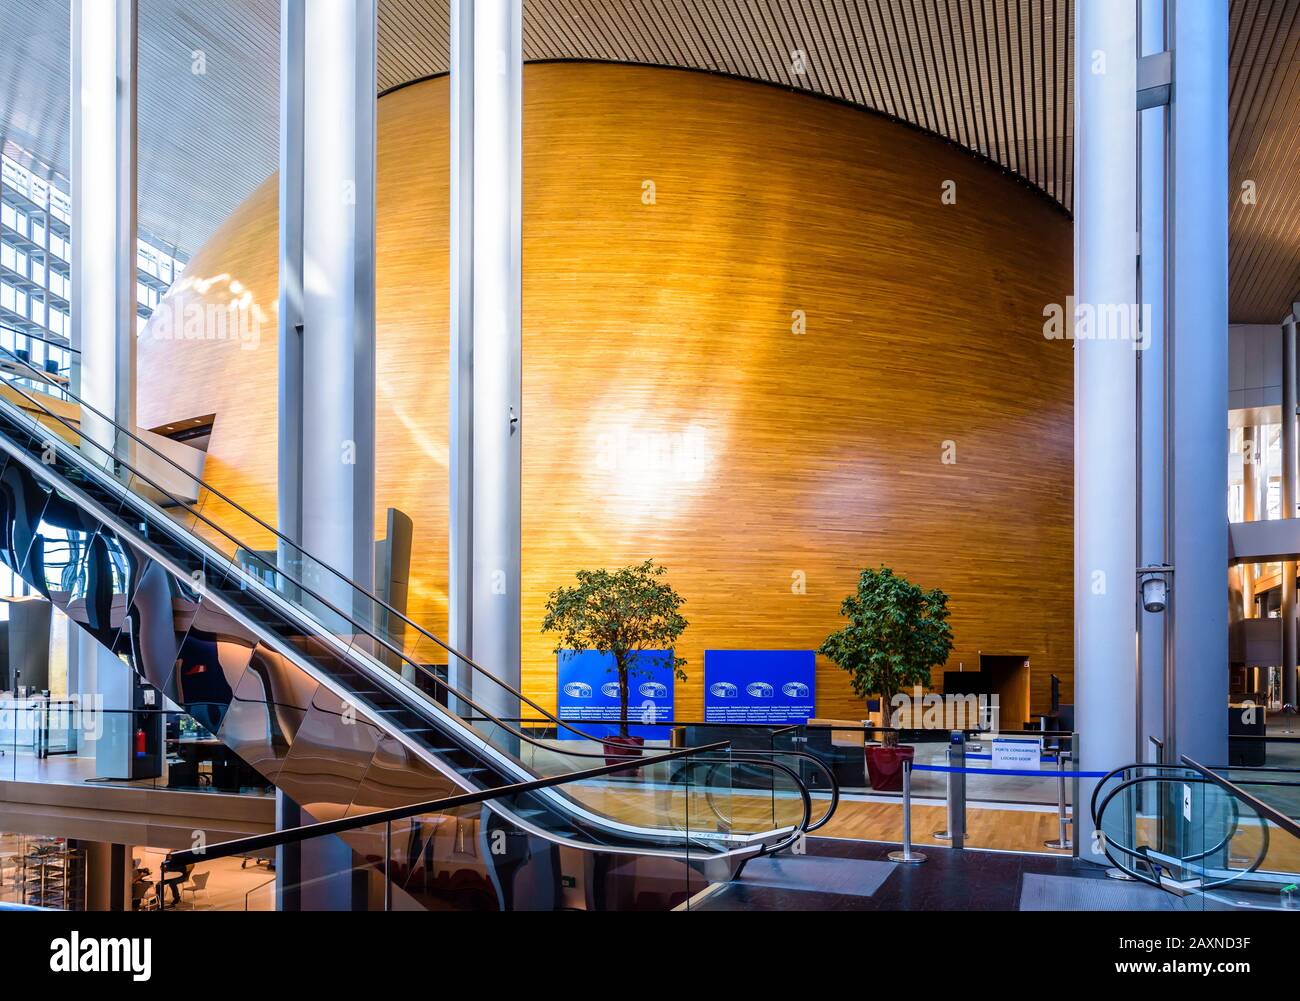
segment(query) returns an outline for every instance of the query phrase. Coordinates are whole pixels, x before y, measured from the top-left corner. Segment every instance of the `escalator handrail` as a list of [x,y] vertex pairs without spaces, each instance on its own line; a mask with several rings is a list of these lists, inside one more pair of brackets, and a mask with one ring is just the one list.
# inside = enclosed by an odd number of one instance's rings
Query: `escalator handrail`
[[[298,581],[284,570],[269,563],[248,546],[181,499],[177,498],[162,486],[92,437],[87,435],[60,416],[29,397],[19,389],[11,387],[46,413],[85,441],[89,441],[118,464],[165,496],[174,501],[236,546],[251,555],[274,573],[283,578],[303,593],[311,597],[344,621],[355,627],[358,633],[369,637],[406,663],[427,676],[432,678],[442,687],[505,731],[532,745],[551,751],[555,749],[540,742],[496,716],[447,682],[439,678],[426,667],[413,661],[402,651],[385,638],[376,634],[363,624],[358,622],[328,599]],[[464,661],[510,694],[518,697],[557,726],[584,739],[597,743],[604,744],[601,738],[584,732],[562,721],[548,713],[507,683],[489,674],[484,668],[467,659]],[[95,463],[89,463],[92,471],[137,502],[148,505],[148,499],[131,491]],[[593,753],[574,750],[567,750],[562,753],[572,757],[591,758],[605,758],[619,756],[611,752],[601,753]],[[174,519],[160,513],[162,523],[183,530],[182,526]],[[7,400],[0,399],[0,405],[12,408],[25,418],[30,420],[22,411]],[[346,583],[350,583],[338,571],[320,563]],[[444,643],[421,628],[416,626],[422,634],[428,635],[445,648]],[[306,615],[323,634],[326,630],[323,625]],[[224,556],[236,570],[242,570],[238,563]],[[262,582],[250,576],[249,580],[260,586],[265,586]],[[33,421],[35,427],[39,430],[42,426],[38,421]],[[167,456],[154,452],[170,462]],[[634,756],[628,755],[628,760],[635,760]],[[423,697],[428,697],[424,692],[418,692]],[[191,477],[197,482],[202,482],[195,477]],[[0,346],[0,351],[8,350]],[[150,448],[147,443],[143,443],[146,448]],[[314,558],[304,552],[303,555]],[[284,595],[276,595],[282,599]]]
[[[829,805],[822,818],[808,824],[805,832],[810,833],[823,827],[833,816],[840,802],[840,787],[832,769],[821,759],[807,752],[743,748],[731,748],[728,761],[748,761],[759,764],[766,763],[762,758],[769,755],[774,756],[803,758],[812,762],[826,775],[830,785],[830,794]],[[800,778],[800,784],[807,786]],[[786,765],[786,771],[791,771]]]
[[1107,782],[1116,777],[1121,777],[1132,771],[1155,768],[1178,769],[1179,765],[1156,762],[1138,762],[1124,765],[1111,771],[1098,780],[1093,787],[1090,799],[1090,811],[1094,826],[1100,830],[1100,817],[1098,811],[1098,798],[1101,794]]
[[[128,429],[121,426],[114,419],[72,393],[69,388],[62,391],[68,400],[87,410],[178,471],[201,488],[226,503],[279,540],[292,547],[298,554],[331,573],[339,580],[409,626],[457,659],[562,728],[593,741],[600,739],[564,723],[508,683],[498,678],[473,659],[465,655],[364,587],[351,580],[335,568],[318,559],[263,520]],[[310,594],[306,587],[292,578],[283,568],[271,565],[254,550],[209,521],[188,502],[171,494],[110,450],[18,387],[9,383],[12,389],[43,412],[86,440],[90,440],[113,460],[143,479],[170,499],[204,521],[273,572],[288,579],[295,586]],[[405,661],[432,678],[438,678],[423,665],[417,664],[387,644]],[[375,639],[381,639],[339,610],[339,616]],[[1,345],[0,351],[29,368],[31,364],[19,358]],[[436,680],[470,704],[474,704],[441,680]],[[601,755],[583,755],[588,758]]]
[[[1109,837],[1103,837],[1102,842],[1103,850],[1117,868],[1159,888],[1161,883],[1136,869],[1127,868],[1109,853],[1112,845],[1125,855],[1151,865],[1152,859],[1138,850],[1115,841]],[[1099,806],[1102,813],[1118,793],[1141,784],[1151,782],[1167,782],[1212,784],[1209,780],[1199,776],[1171,776],[1150,775],[1136,777],[1122,783],[1109,793]],[[1255,871],[1263,864],[1269,849],[1269,833],[1266,823],[1261,829],[1261,849],[1254,861],[1247,867],[1224,879],[1202,883],[1201,890],[1216,889],[1234,882]],[[1228,846],[1240,822],[1240,815],[1235,799],[1230,798],[1234,816],[1233,822],[1221,841],[1204,851],[1177,859],[1180,864],[1200,861]],[[1098,830],[1104,830],[1099,817],[1093,816]]]
[[[451,809],[601,777],[629,769],[629,764],[621,761],[602,766],[424,802],[340,818],[227,841],[201,848],[172,851],[163,860],[164,869],[177,871],[188,865],[214,861],[223,858],[253,853],[322,836],[348,833],[358,829],[408,819],[416,816],[446,812]],[[649,765],[725,749],[729,742],[724,741],[695,748],[678,749],[648,758],[640,759],[640,766]]]
[[1241,788],[1241,787],[1185,755],[1181,755],[1181,760],[1184,765],[1198,773],[1210,782],[1222,788],[1235,798],[1242,800],[1263,819],[1274,824],[1294,837],[1300,838],[1300,823]]

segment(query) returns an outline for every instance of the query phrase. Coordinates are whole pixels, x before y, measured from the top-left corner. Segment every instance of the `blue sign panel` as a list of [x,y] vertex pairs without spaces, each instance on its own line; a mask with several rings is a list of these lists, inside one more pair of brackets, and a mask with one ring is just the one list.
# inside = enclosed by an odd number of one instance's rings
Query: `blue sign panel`
[[[589,651],[564,651],[557,655],[558,689],[557,716],[585,733],[598,737],[617,734],[620,709],[618,679],[613,656]],[[629,735],[666,741],[670,735],[666,726],[635,725],[673,720],[674,693],[671,651],[642,651],[634,655],[629,681]],[[575,733],[561,730],[561,739],[581,740]],[[594,723],[579,721],[607,721]]]
[[729,723],[798,724],[815,715],[815,652],[810,651],[705,650],[705,722]]

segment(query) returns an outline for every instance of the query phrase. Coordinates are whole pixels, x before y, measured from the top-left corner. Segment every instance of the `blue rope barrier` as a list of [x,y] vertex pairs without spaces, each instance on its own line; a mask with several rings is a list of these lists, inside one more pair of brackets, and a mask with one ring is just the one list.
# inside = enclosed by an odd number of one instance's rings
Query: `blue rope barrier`
[[1066,776],[1086,778],[1103,778],[1110,772],[1065,771],[1057,770],[1044,771],[1038,770],[1033,771],[1014,769],[971,768],[917,764],[911,766],[913,771],[922,771],[984,775],[1023,776],[1036,777],[1051,777]]

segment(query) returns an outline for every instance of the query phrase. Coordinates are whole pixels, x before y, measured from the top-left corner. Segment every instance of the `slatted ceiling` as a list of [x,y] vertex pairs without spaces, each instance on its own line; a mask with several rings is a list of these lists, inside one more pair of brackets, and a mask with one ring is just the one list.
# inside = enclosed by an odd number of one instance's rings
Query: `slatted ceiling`
[[[226,0],[139,0],[140,171],[138,180],[140,225],[158,238],[179,243],[188,254],[197,249],[187,234],[211,233],[242,200],[274,169],[279,141],[279,4],[274,0],[243,1],[233,4]],[[196,53],[202,53],[205,73],[194,73]],[[193,197],[194,192],[222,191],[219,198]],[[176,108],[186,109],[185,116],[176,115]]]
[[65,173],[68,160],[69,110],[68,106],[69,84],[67,61],[70,9],[69,0],[5,0],[0,8],[0,135]]
[[[774,83],[868,107],[927,129],[990,159],[1073,210],[1073,0],[525,0],[524,51],[529,61],[589,59],[702,69]],[[191,254],[275,166],[277,152],[279,0],[141,0],[141,227]],[[1234,322],[1277,322],[1300,288],[1300,0],[1232,0],[1231,80],[1232,180],[1255,180],[1260,204],[1232,207],[1231,316]],[[66,175],[68,167],[68,0],[0,0],[0,133]],[[448,70],[451,0],[379,0],[379,84],[381,91]],[[189,52],[208,52],[209,74],[198,78],[189,72]],[[795,52],[804,53],[805,73],[794,72]],[[33,25],[42,26],[40,39],[28,39]]]
[[[1230,283],[1233,319],[1239,322],[1276,323],[1300,296],[1300,0],[1246,0],[1233,4],[1229,106],[1232,159],[1231,188],[1234,197],[1231,210]],[[1242,183],[1254,180],[1259,203],[1247,206],[1241,199]]]
[[381,92],[411,81],[446,71],[450,57],[450,0],[381,0],[378,17],[378,84]]

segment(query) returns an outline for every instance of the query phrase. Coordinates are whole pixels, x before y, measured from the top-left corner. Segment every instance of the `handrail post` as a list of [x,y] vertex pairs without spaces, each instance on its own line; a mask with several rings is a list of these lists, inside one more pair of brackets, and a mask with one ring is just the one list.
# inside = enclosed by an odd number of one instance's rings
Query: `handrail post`
[[1077,816],[1081,803],[1082,788],[1080,774],[1082,766],[1079,743],[1079,735],[1076,731],[1070,734],[1070,754],[1069,759],[1074,766],[1072,784],[1072,803],[1071,807],[1072,819],[1072,824],[1074,831],[1072,855],[1076,861],[1080,858],[1079,830]]
[[910,760],[905,758],[903,762],[903,850],[888,853],[888,859],[895,862],[909,864],[919,864],[927,861],[927,856],[919,852],[913,852],[911,837],[911,778],[912,764]]
[[1058,742],[1057,753],[1058,777],[1057,781],[1058,793],[1058,839],[1044,842],[1044,847],[1061,850],[1073,849],[1074,845],[1067,830],[1068,821],[1066,806],[1066,788],[1065,769],[1066,753]]

